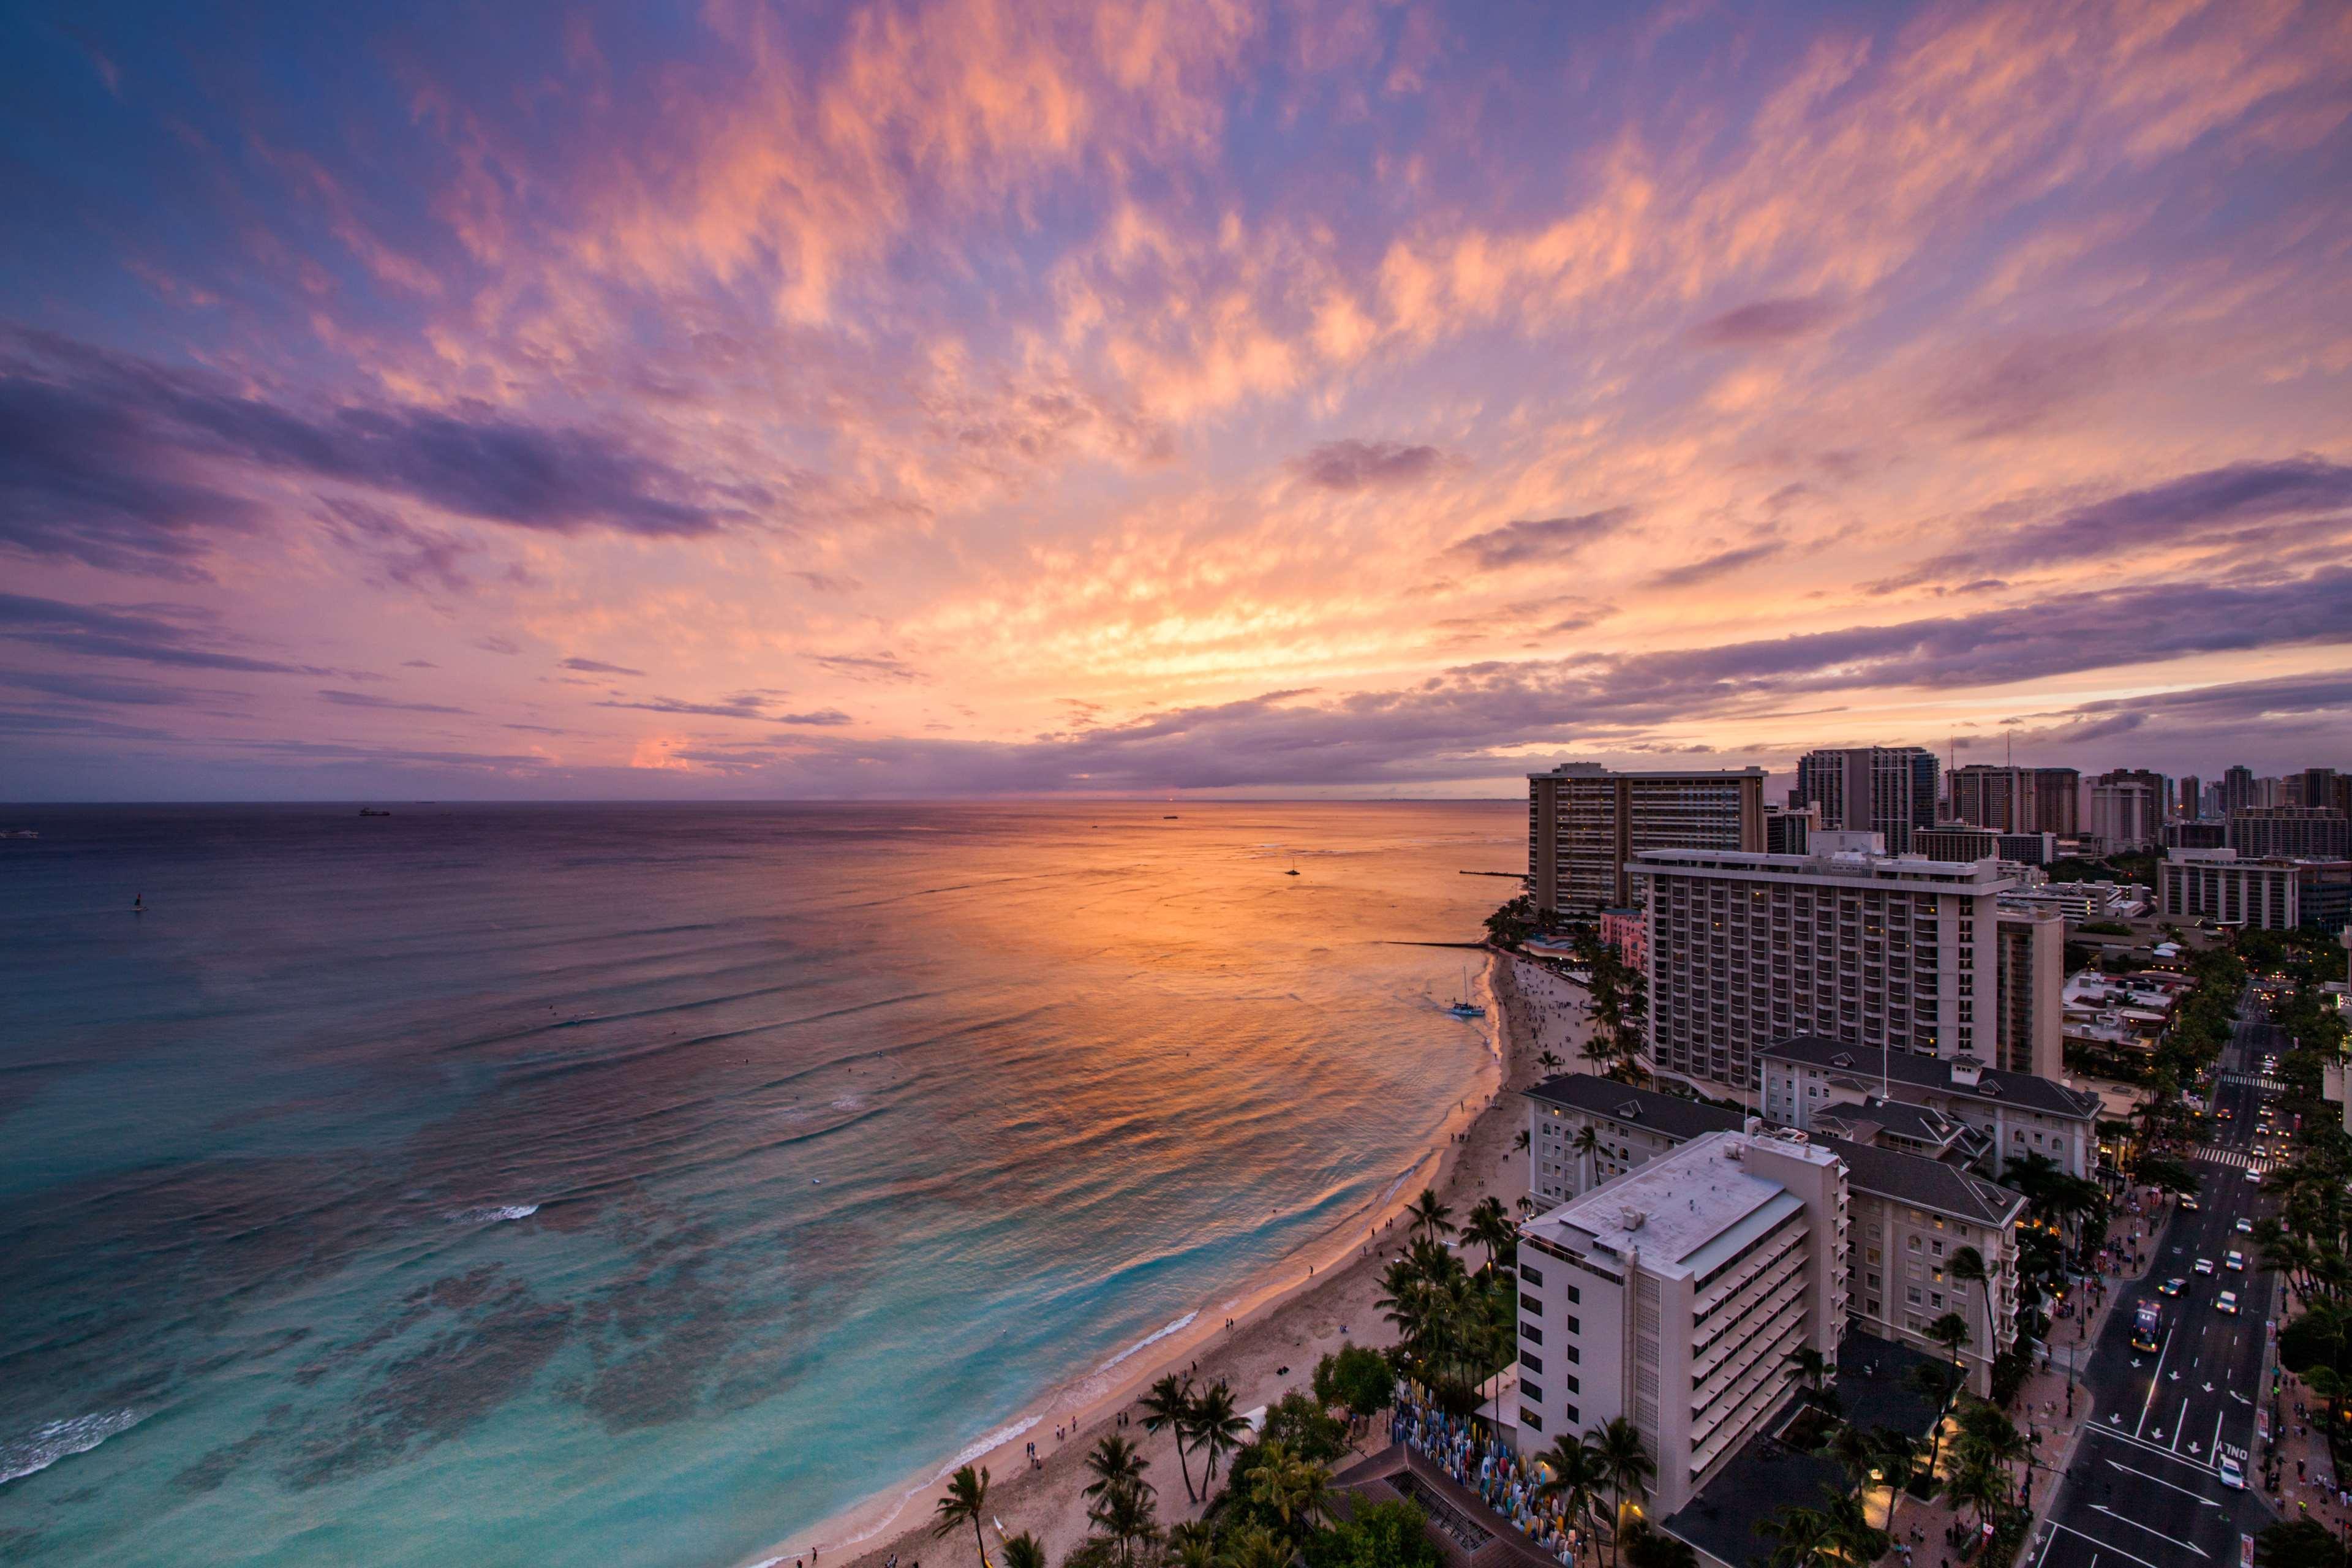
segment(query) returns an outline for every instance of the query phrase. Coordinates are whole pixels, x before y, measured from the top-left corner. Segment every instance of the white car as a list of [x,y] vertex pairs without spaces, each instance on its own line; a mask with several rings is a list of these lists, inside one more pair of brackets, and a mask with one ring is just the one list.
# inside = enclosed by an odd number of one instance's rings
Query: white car
[[2243,1254],[2233,1249],[2225,1253],[2224,1267],[2235,1271],[2243,1271],[2246,1267],[2246,1261]]
[[2219,1460],[2219,1475],[2222,1485],[2232,1489],[2243,1489],[2245,1483],[2243,1470],[2239,1461],[2226,1453]]
[[2224,1290],[2221,1292],[2216,1301],[2216,1310],[2227,1314],[2234,1315],[2239,1311],[2238,1298],[2234,1291]]
[[2236,1220],[2234,1229],[2241,1234],[2251,1234],[2253,1227],[2250,1218],[2241,1217]]
[[2262,1173],[2249,1169],[2245,1174],[2245,1180],[2249,1183],[2259,1185],[2263,1179]]
[[2196,1259],[2193,1266],[2193,1272],[2200,1276],[2212,1276],[2215,1271],[2215,1265],[2211,1259],[2200,1257]]

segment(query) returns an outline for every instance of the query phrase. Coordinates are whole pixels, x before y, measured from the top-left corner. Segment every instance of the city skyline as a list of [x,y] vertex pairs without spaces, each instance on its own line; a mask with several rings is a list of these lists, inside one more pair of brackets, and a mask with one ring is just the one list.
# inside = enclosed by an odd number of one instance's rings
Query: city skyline
[[1517,797],[1554,763],[1773,771],[1818,748],[1917,745],[1949,762],[2273,775],[2339,762],[2352,722],[2352,387],[2350,16],[2330,5],[1657,6],[1597,20],[1479,6],[861,5],[788,16],[726,0],[689,10],[610,6],[390,20],[259,7],[227,16],[26,6],[1,21],[0,187],[17,219],[0,281],[0,796],[19,799],[1232,795]]

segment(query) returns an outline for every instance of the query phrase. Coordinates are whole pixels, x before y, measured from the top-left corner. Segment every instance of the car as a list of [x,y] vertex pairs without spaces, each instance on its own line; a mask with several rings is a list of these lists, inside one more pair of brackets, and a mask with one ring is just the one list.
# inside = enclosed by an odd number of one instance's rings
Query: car
[[2221,1292],[2216,1301],[2216,1310],[2221,1312],[2234,1315],[2238,1312],[2238,1299],[2234,1291],[2224,1290]]
[[2218,1119],[2224,1121],[2234,1120],[2234,1110],[2225,1107],[2219,1110],[2216,1113]]
[[2244,1474],[2241,1463],[2235,1458],[2224,1453],[2219,1460],[2218,1469],[2221,1481],[2224,1487],[2232,1489],[2243,1489],[2245,1485]]
[[2179,1296],[2185,1288],[2186,1282],[2185,1279],[2180,1277],[2172,1277],[2160,1283],[2158,1287],[2159,1294],[2169,1296]]
[[2243,1271],[2246,1267],[2246,1260],[2242,1253],[2232,1248],[2226,1253],[2223,1265],[2232,1271]]
[[2196,1259],[2193,1266],[2193,1272],[2199,1276],[2212,1276],[2215,1272],[2215,1266],[2213,1260],[2200,1257]]
[[2253,1227],[2250,1218],[2241,1216],[2235,1222],[2234,1230],[2241,1234],[2251,1234]]
[[2179,1208],[2185,1212],[2201,1212],[2200,1205],[2195,1197],[2189,1194],[2182,1194],[2179,1200]]
[[2245,1174],[2245,1179],[2248,1183],[2259,1185],[2263,1179],[2262,1173],[2249,1169]]

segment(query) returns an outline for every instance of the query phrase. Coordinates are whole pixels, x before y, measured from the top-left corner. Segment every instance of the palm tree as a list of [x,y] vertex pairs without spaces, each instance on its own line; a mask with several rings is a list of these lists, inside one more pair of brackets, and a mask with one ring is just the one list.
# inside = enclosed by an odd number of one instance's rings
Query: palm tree
[[1909,1374],[1913,1385],[1937,1402],[1939,1413],[1937,1422],[1933,1429],[1928,1468],[1932,1474],[1939,1459],[1945,1415],[1962,1379],[1954,1365],[1938,1362],[1916,1363]]
[[1277,1440],[1264,1443],[1252,1475],[1252,1500],[1261,1507],[1272,1510],[1286,1530],[1296,1535],[1310,1531],[1328,1503],[1328,1470],[1292,1453]]
[[1407,1208],[1412,1218],[1408,1234],[1417,1236],[1425,1234],[1433,1239],[1441,1240],[1457,1229],[1452,1220],[1452,1209],[1439,1199],[1433,1190],[1426,1188]]
[[1465,1233],[1466,1239],[1486,1248],[1487,1255],[1487,1271],[1495,1271],[1502,1249],[1516,1245],[1517,1234],[1499,1198],[1488,1195],[1471,1209]]
[[1833,1563],[1831,1521],[1820,1510],[1790,1503],[1756,1524],[1756,1531],[1779,1542],[1770,1557],[1771,1568],[1822,1568]]
[[1537,1458],[1537,1464],[1549,1473],[1538,1490],[1540,1496],[1556,1501],[1572,1524],[1580,1521],[1589,1529],[1593,1506],[1609,1482],[1596,1452],[1573,1436],[1562,1435]]
[[1161,1376],[1139,1401],[1144,1413],[1142,1424],[1146,1431],[1155,1435],[1164,1430],[1171,1429],[1189,1501],[1197,1501],[1190,1478],[1183,1421],[1193,1402],[1190,1380],[1172,1373]]
[[1870,1524],[1860,1499],[1823,1487],[1826,1503],[1822,1512],[1829,1525],[1828,1541],[1849,1563],[1863,1564],[1874,1563],[1887,1552],[1891,1543],[1886,1533]]
[[1588,1122],[1570,1141],[1570,1146],[1580,1158],[1580,1192],[1588,1191],[1598,1183],[1597,1163],[1602,1146],[1598,1131]]
[[1817,1393],[1824,1386],[1829,1367],[1825,1358],[1818,1349],[1809,1344],[1801,1344],[1789,1352],[1783,1362],[1790,1370],[1794,1377],[1810,1391]]
[[1226,1568],[1286,1568],[1295,1553],[1290,1544],[1280,1540],[1262,1526],[1252,1525],[1234,1531],[1228,1543],[1226,1553],[1222,1560]]
[[1925,1331],[1927,1337],[1946,1346],[1951,1356],[1954,1368],[1965,1378],[1966,1369],[1961,1358],[1961,1352],[1972,1341],[1966,1319],[1957,1312],[1946,1312],[1929,1323]]
[[1621,1415],[1591,1429],[1587,1436],[1612,1493],[1615,1505],[1612,1516],[1612,1563],[1615,1560],[1628,1494],[1643,1491],[1655,1473],[1655,1464],[1644,1449],[1639,1432],[1629,1419]]
[[1217,1561],[1214,1530],[1203,1521],[1186,1521],[1169,1529],[1166,1539],[1174,1568],[1213,1568]]
[[1857,1491],[1864,1486],[1879,1458],[1877,1447],[1871,1438],[1850,1422],[1842,1422],[1819,1451],[1822,1455],[1833,1460],[1847,1473],[1851,1486]]
[[1118,1487],[1129,1487],[1147,1496],[1154,1489],[1140,1478],[1148,1464],[1134,1441],[1112,1433],[1102,1437],[1085,1461],[1087,1468],[1097,1478],[1084,1489],[1084,1495],[1093,1499]]
[[1157,1541],[1160,1535],[1150,1494],[1132,1478],[1108,1485],[1088,1510],[1088,1519],[1105,1536],[1118,1545],[1123,1568],[1133,1568],[1137,1545]]
[[1195,1448],[1207,1454],[1203,1485],[1204,1494],[1213,1481],[1221,1458],[1240,1447],[1250,1428],[1247,1421],[1236,1412],[1230,1388],[1222,1381],[1211,1386],[1195,1404],[1190,1438]]
[[1895,1428],[1882,1426],[1874,1430],[1871,1438],[1877,1454],[1878,1468],[1883,1471],[1889,1492],[1885,1527],[1890,1528],[1897,1493],[1908,1479],[1916,1464],[1916,1439]]
[[1047,1557],[1044,1548],[1032,1534],[1024,1532],[1003,1541],[1000,1559],[1001,1568],[1047,1568]]
[[981,1521],[985,1510],[990,1474],[984,1467],[977,1471],[968,1464],[957,1470],[950,1479],[947,1491],[936,1505],[935,1536],[945,1538],[968,1520],[973,1530],[982,1568],[987,1568],[984,1540],[981,1531]]
[[1537,1058],[1537,1064],[1541,1070],[1549,1075],[1566,1063],[1563,1059],[1547,1047]]
[[1523,1152],[1529,1151],[1531,1141],[1531,1133],[1523,1128],[1515,1134],[1512,1148],[1514,1152]]

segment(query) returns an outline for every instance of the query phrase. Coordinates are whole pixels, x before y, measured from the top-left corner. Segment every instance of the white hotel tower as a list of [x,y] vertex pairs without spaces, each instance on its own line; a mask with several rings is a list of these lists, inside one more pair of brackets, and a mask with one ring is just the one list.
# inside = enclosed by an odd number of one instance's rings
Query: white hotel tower
[[1620,1415],[1630,1417],[1659,1468],[1647,1506],[1654,1520],[1677,1510],[1783,1400],[1791,1380],[1789,1352],[1808,1344],[1833,1362],[1847,1318],[1848,1190],[1844,1165],[1827,1149],[1781,1138],[1721,1131],[1701,1136],[1521,1226],[1520,1448],[1528,1454]]

